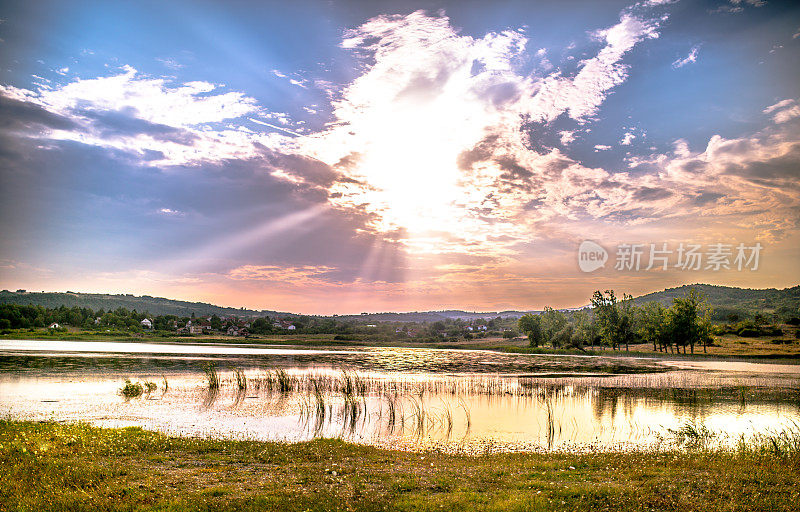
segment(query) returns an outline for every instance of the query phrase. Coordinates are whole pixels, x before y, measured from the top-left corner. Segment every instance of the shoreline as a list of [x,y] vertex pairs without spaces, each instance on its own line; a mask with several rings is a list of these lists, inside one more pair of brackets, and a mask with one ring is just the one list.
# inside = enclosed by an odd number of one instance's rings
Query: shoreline
[[454,343],[370,342],[346,341],[327,339],[269,339],[249,338],[245,340],[238,338],[215,338],[207,339],[192,337],[163,338],[110,336],[106,337],[65,336],[43,337],[14,337],[6,335],[0,337],[0,341],[53,341],[139,343],[159,345],[220,346],[247,348],[305,348],[323,351],[350,350],[377,348],[422,349],[464,351],[481,351],[505,354],[538,355],[547,356],[629,358],[646,360],[683,362],[698,361],[756,362],[766,364],[791,364],[800,365],[800,353],[734,354],[717,353],[671,354],[651,351],[633,350],[578,350],[550,349],[542,347],[495,345],[493,339],[485,344],[473,343]]

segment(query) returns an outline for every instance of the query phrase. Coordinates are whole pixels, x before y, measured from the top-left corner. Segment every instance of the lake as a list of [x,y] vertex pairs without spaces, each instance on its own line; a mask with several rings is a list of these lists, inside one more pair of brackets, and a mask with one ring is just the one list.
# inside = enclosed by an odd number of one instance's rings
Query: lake
[[[295,441],[334,436],[353,442],[407,449],[432,448],[466,452],[504,451],[646,449],[697,441],[730,446],[742,439],[800,425],[800,365],[708,360],[509,354],[486,351],[409,348],[363,348],[322,350],[260,345],[239,345],[1,340],[0,345],[0,416],[14,419],[84,421],[104,427],[137,426],[179,435]],[[152,390],[127,399],[119,392],[128,378],[133,383],[152,382]]]

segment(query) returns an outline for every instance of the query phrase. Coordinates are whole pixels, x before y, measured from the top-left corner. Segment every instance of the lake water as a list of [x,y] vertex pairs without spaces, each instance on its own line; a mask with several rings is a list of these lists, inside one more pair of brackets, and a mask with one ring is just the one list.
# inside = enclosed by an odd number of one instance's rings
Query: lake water
[[[701,360],[666,361],[643,358],[501,354],[496,352],[405,348],[371,348],[315,350],[271,346],[197,345],[140,343],[1,340],[0,345],[0,416],[17,419],[83,421],[102,426],[137,426],[179,435],[295,441],[317,437],[338,437],[355,442],[412,449],[430,447],[464,451],[607,449],[648,448],[678,441],[674,432],[687,424],[706,427],[712,434],[711,443],[733,444],[742,436],[779,431],[800,424],[800,365]],[[126,399],[119,392],[127,378],[134,382],[153,382],[157,388],[139,397]],[[209,390],[206,368],[213,363],[221,385]]]

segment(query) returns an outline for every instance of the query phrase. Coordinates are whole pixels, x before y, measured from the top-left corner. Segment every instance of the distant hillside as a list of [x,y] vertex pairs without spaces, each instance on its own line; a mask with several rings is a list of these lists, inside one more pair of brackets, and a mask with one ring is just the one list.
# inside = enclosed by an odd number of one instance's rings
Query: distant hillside
[[[61,306],[111,310],[121,307],[155,315],[200,316],[216,314],[220,316],[298,316],[294,314],[272,311],[222,307],[205,303],[184,301],[147,296],[96,294],[68,292],[12,292],[5,290],[0,292],[0,304],[39,305],[52,308]],[[774,289],[750,289],[700,284],[672,288],[634,298],[634,304],[640,305],[647,302],[657,302],[669,306],[675,297],[684,297],[692,287],[706,297],[707,304],[714,308],[714,316],[723,321],[727,315],[736,314],[744,318],[757,312],[800,315],[800,285],[782,290]],[[540,311],[472,312],[457,310],[397,313],[391,312],[336,316],[340,320],[350,320],[363,323],[384,322],[433,322],[448,319],[474,320],[478,319],[507,318],[518,318],[528,312],[536,313]]]
[[102,308],[107,311],[122,307],[129,310],[135,309],[140,312],[148,312],[154,315],[166,315],[189,316],[193,313],[197,316],[211,315],[228,316],[232,315],[241,316],[274,316],[279,313],[272,311],[259,311],[240,308],[228,308],[200,302],[191,302],[147,296],[96,294],[68,292],[12,292],[5,290],[0,292],[0,304],[38,305],[51,308],[63,306],[70,307],[86,307],[95,310]]
[[638,305],[648,302],[657,302],[667,306],[672,304],[672,299],[676,297],[683,297],[693,288],[705,297],[706,303],[714,308],[716,316],[722,318],[723,315],[735,313],[739,315],[758,312],[786,314],[800,314],[800,285],[779,290],[774,288],[764,289],[750,289],[702,284],[693,284],[669,289],[644,295],[634,299],[634,303]]
[[414,312],[399,313],[395,312],[373,313],[363,313],[359,315],[339,315],[338,318],[342,320],[349,320],[361,322],[434,322],[449,319],[458,319],[468,321],[480,319],[490,320],[498,317],[505,318],[518,318],[529,312],[538,313],[535,311],[513,311],[491,312],[470,312],[459,310],[448,310],[444,311]]

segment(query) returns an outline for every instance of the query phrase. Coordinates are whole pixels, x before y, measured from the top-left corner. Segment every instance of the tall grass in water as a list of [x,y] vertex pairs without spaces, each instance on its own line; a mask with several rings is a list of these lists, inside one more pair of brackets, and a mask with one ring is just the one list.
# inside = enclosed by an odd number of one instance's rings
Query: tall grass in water
[[237,368],[234,369],[234,373],[236,381],[237,389],[242,392],[247,391],[247,379],[242,369]]
[[756,454],[764,455],[765,454],[783,457],[796,457],[800,456],[800,423],[793,421],[781,431],[773,431],[755,434],[749,438],[741,437],[737,446],[738,450],[743,453]]
[[701,422],[687,421],[676,429],[666,429],[671,436],[673,442],[679,446],[690,448],[704,448],[709,447],[710,443],[718,436]]
[[221,383],[214,363],[206,365],[205,372],[207,383],[207,389],[203,404],[206,409],[211,407],[218,397]]
[[216,366],[212,363],[207,365],[204,371],[206,376],[207,382],[207,388],[210,390],[219,390],[220,386],[220,381],[219,376],[216,370]]
[[146,381],[144,383],[138,382],[133,383],[128,379],[126,379],[124,385],[118,392],[127,400],[140,397],[143,395],[149,395],[159,387],[154,382]]

